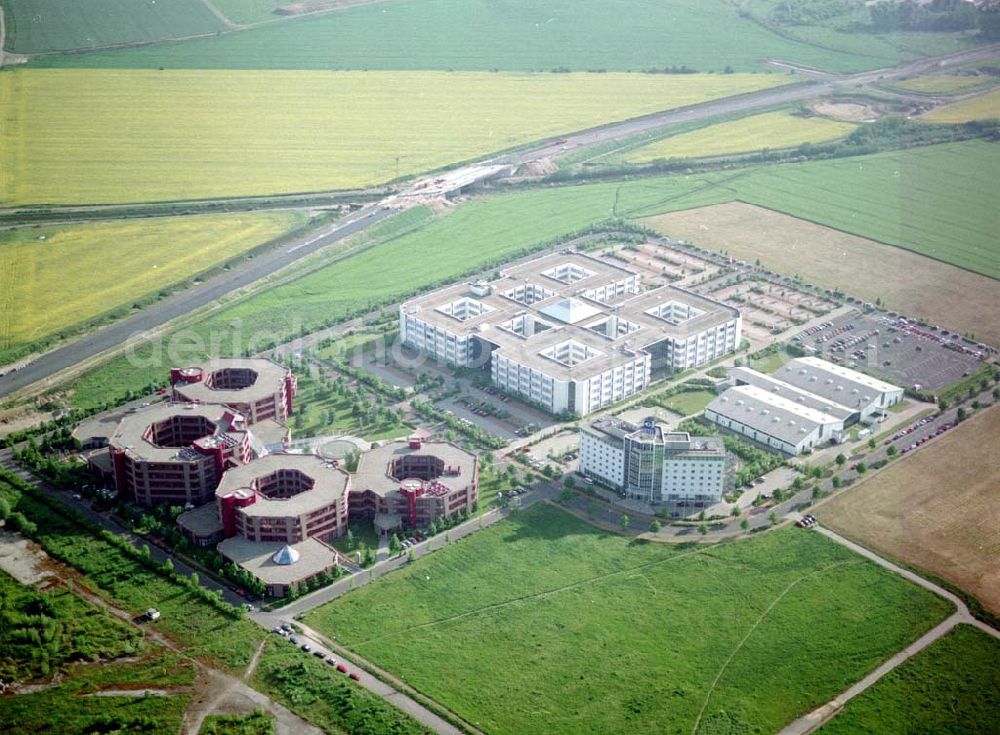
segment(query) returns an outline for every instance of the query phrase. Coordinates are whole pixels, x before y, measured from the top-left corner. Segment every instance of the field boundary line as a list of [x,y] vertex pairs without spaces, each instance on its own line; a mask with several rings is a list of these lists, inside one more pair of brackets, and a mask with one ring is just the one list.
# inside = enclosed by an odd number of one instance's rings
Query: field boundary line
[[724,663],[712,683],[706,695],[705,699],[692,728],[692,735],[697,733],[704,714],[718,683],[726,671],[729,665],[763,621],[788,593],[800,583],[810,578],[821,574],[831,569],[848,565],[861,564],[863,560],[847,559],[813,571],[794,580],[776,597],[760,615],[734,649]]

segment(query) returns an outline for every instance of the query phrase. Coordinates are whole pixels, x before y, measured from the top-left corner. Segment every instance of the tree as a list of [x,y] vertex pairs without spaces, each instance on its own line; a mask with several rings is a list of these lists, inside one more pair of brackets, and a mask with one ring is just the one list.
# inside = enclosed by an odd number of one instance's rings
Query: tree
[[816,479],[821,479],[823,472],[821,468],[817,466],[812,468],[810,472],[811,476]]
[[855,468],[858,474],[863,474],[867,472],[867,465],[863,462],[858,462]]
[[792,484],[793,489],[797,490],[801,490],[803,488],[804,484],[802,477],[798,476],[800,477],[796,477]]
[[776,525],[778,522],[777,516],[775,511],[771,511],[768,517],[769,520],[772,526]]
[[838,467],[842,467],[846,463],[846,459],[847,459],[845,455],[841,453],[836,456],[835,461]]
[[11,511],[11,507],[9,503],[6,498],[0,498],[0,520],[4,520],[10,515]]
[[388,545],[390,556],[396,556],[400,553],[402,548],[401,543],[397,535],[393,534],[390,539]]
[[659,521],[655,519],[653,519],[650,524],[649,529],[651,533],[658,533],[661,529],[661,525]]
[[172,572],[174,569],[174,565],[172,559],[168,557],[163,563],[163,567],[164,571],[168,572]]
[[565,489],[571,490],[575,488],[576,484],[575,478],[571,475],[567,475],[563,482]]
[[948,399],[940,398],[938,402],[938,406],[940,411],[945,411],[949,408],[949,404]]
[[887,457],[895,457],[898,453],[898,448],[894,445],[890,445],[887,450]]
[[839,489],[842,485],[842,479],[838,476],[834,476],[831,481],[832,485],[835,489]]
[[623,531],[627,531],[630,525],[631,521],[627,514],[622,514],[619,521],[621,527]]
[[750,522],[748,518],[744,518],[740,523],[740,525],[741,529],[745,532],[749,530],[750,526]]
[[967,410],[963,407],[959,407],[957,413],[956,418],[956,422],[960,422],[964,421],[967,417]]
[[730,515],[735,518],[735,517],[739,517],[741,513],[740,509],[738,505],[733,505],[730,511]]
[[877,443],[874,437],[873,437],[868,440],[867,444],[869,448],[873,450],[877,447]]
[[[773,492],[773,496],[776,501],[781,502],[784,500],[784,494],[781,488],[776,488]],[[802,486],[801,481],[796,489],[801,489]],[[797,478],[795,479],[799,480],[802,478]]]
[[708,531],[708,526],[703,523],[698,526],[698,532],[703,536],[707,535]]

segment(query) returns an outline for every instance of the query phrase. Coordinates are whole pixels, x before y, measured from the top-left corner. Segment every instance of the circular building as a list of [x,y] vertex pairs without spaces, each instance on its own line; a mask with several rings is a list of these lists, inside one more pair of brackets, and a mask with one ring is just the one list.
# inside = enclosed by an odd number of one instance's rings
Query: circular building
[[317,455],[272,454],[261,458],[248,465],[231,469],[225,473],[215,492],[217,510],[224,538],[238,536],[250,542],[279,542],[293,545],[310,537],[325,540],[343,535],[347,531],[350,476]]
[[243,414],[250,425],[269,420],[284,424],[293,411],[293,400],[297,387],[296,379],[289,369],[271,360],[264,358],[218,358],[199,365],[171,369],[172,400],[199,403],[218,403],[227,405]]
[[110,452],[116,486],[120,497],[146,507],[167,503],[174,505],[200,505],[212,499],[220,479],[227,469],[249,462],[255,457],[255,442],[242,415],[225,405],[203,405],[170,403],[152,406],[126,415],[109,440]]
[[432,521],[466,510],[470,512],[478,497],[478,469],[475,455],[449,442],[424,442],[419,438],[389,442],[362,455],[354,476],[350,501],[351,519],[372,518],[380,530],[386,531],[405,526],[411,528],[427,527]]

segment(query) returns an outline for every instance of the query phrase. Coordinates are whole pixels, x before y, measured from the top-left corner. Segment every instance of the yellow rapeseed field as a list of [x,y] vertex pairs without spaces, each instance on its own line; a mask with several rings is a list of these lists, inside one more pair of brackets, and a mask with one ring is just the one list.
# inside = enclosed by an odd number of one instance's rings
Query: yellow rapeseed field
[[819,117],[799,117],[786,112],[770,112],[721,123],[667,138],[635,150],[628,155],[628,159],[635,162],[646,162],[658,159],[677,157],[695,157],[725,155],[749,152],[766,148],[777,149],[797,146],[803,143],[821,143],[839,138],[851,132],[855,125]]
[[185,279],[263,243],[305,220],[293,212],[175,217],[25,229],[0,233],[0,351],[50,336],[60,330],[81,323],[121,305],[129,306],[133,300]]
[[360,187],[427,170],[541,138],[664,109],[785,83],[788,78],[775,74],[690,75],[600,74],[506,74],[502,73],[155,70],[20,69],[0,76],[0,201],[5,204],[84,203],[165,200],[312,191]]
[[920,119],[928,122],[943,123],[957,123],[992,118],[1000,118],[1000,90],[995,90],[985,94],[936,108],[921,116]]
[[981,86],[989,86],[994,78],[981,76],[948,74],[934,74],[901,81],[892,81],[891,86],[914,91],[934,94],[941,93],[945,94],[954,93]]

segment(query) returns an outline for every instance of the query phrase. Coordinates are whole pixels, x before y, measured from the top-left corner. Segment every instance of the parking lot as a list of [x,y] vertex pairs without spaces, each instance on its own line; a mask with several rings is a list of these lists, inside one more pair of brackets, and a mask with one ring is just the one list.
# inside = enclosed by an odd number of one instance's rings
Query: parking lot
[[826,323],[826,327],[809,334],[802,332],[792,339],[796,344],[816,350],[818,355],[839,364],[860,369],[895,384],[927,391],[938,391],[978,369],[981,361],[988,353],[984,347],[968,341],[944,327],[921,327],[902,317],[893,317],[883,311],[864,314],[856,311]]
[[718,275],[722,270],[722,266],[701,258],[693,254],[670,247],[667,243],[657,240],[651,240],[638,245],[630,245],[616,250],[613,260],[639,273],[646,285],[657,286],[672,283],[676,285],[687,286],[697,282],[704,282]]
[[710,287],[709,295],[741,310],[743,317],[745,337],[753,341],[764,341],[774,335],[828,313],[836,308],[836,304],[824,298],[801,291],[785,284],[774,283],[765,279],[752,278],[733,283],[731,278]]

